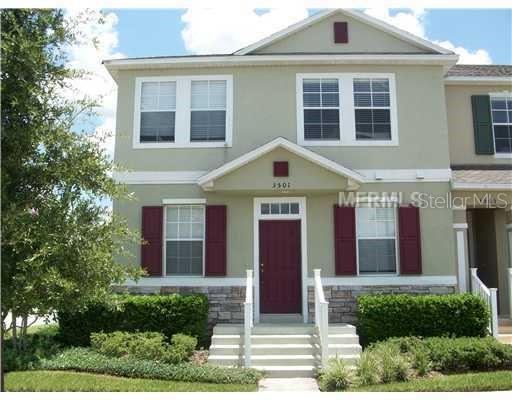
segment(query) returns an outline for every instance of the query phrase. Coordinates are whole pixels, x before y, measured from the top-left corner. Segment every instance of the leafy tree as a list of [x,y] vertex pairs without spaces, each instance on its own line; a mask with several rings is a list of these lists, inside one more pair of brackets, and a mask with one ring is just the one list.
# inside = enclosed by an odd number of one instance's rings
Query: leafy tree
[[[136,278],[140,273],[139,267],[118,261],[126,259],[127,252],[123,244],[138,238],[128,230],[124,222],[109,213],[105,203],[107,199],[126,196],[124,189],[111,178],[112,162],[90,135],[73,131],[73,125],[79,116],[92,115],[96,104],[89,100],[67,100],[64,91],[69,90],[72,79],[79,77],[81,72],[66,67],[66,50],[76,39],[73,28],[60,10],[11,9],[1,11],[1,139],[2,153],[1,170],[2,188],[1,199],[2,245],[1,297],[2,340],[7,331],[12,330],[13,344],[19,352],[24,349],[29,315],[43,316],[60,309],[77,309],[90,300],[107,296],[111,284],[122,283],[127,277]],[[7,314],[12,314],[12,323],[6,327]],[[22,321],[19,327],[15,321]]]

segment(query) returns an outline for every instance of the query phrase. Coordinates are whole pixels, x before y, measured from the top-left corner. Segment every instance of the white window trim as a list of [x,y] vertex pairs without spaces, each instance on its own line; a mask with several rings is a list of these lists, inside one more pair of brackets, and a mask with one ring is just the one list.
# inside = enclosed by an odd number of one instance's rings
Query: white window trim
[[[187,199],[187,203],[183,202],[182,199],[163,199],[162,203],[164,204],[163,217],[163,243],[162,254],[163,258],[162,267],[162,277],[165,278],[205,278],[205,259],[206,237],[206,199]],[[167,247],[166,245],[168,240],[167,237],[167,208],[174,205],[189,205],[196,206],[200,205],[204,208],[203,219],[203,244],[202,271],[201,275],[166,275],[167,266],[166,251]],[[190,239],[195,240],[199,241],[199,239]],[[171,240],[175,239],[168,239]]]
[[[386,277],[399,276],[400,271],[399,248],[398,204],[398,200],[392,199],[387,198],[382,200],[383,205],[381,208],[394,208],[395,222],[394,220],[395,228],[395,249],[396,271],[393,273],[360,273],[359,266],[359,237],[358,232],[357,213],[357,209],[359,206],[359,204],[364,204],[368,202],[368,200],[362,199],[358,202],[358,206],[355,211],[356,213],[356,219],[355,223],[356,233],[356,248],[357,270],[357,276],[364,277]],[[378,200],[371,202],[375,204]],[[380,207],[369,207],[372,208],[378,208]]]
[[[365,147],[376,146],[399,146],[398,134],[396,92],[395,73],[298,73],[296,76],[296,103],[297,107],[296,111],[297,127],[297,143],[303,146],[353,146],[357,147],[361,146]],[[312,78],[336,78],[339,80],[340,100],[340,140],[327,140],[323,141],[315,140],[305,140],[304,135],[303,106],[303,88],[302,83],[304,79],[309,79]],[[391,140],[356,140],[355,117],[355,113],[353,89],[353,78],[389,78],[390,100]]]
[[[307,230],[306,201],[306,197],[281,197],[259,198],[255,197],[253,211],[253,246],[254,280],[254,319],[257,324],[260,319],[260,300],[259,267],[260,263],[259,256],[259,220],[300,220],[301,224],[301,277],[302,299],[302,312],[303,322],[307,324],[308,318],[308,298],[307,283],[308,275]],[[261,214],[261,203],[299,203],[299,214]]]
[[[153,149],[176,148],[209,148],[232,147],[233,115],[233,79],[232,75],[200,75],[184,76],[162,76],[140,77],[135,78],[134,108],[133,131],[133,135],[132,144],[134,149]],[[207,141],[197,142],[190,141],[191,92],[191,80],[226,80],[226,124],[225,141],[221,142]],[[162,81],[176,81],[176,87],[175,130],[175,141],[172,143],[166,142],[144,143],[140,143],[140,107],[142,83],[147,82],[159,82]]]
[[[512,159],[512,152],[510,153],[497,153],[496,150],[496,140],[494,132],[494,126],[497,125],[509,125],[511,124],[499,123],[494,123],[492,113],[492,105],[490,102],[491,121],[492,126],[493,140],[494,158],[497,159]],[[499,92],[489,93],[490,100],[492,103],[492,98],[495,97],[512,97],[512,92],[504,91],[503,92]]]

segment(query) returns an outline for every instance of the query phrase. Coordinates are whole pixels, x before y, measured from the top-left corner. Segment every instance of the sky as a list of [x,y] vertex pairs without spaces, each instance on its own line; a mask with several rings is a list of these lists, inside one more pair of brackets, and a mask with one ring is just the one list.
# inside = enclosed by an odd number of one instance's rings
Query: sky
[[[230,53],[288,26],[318,11],[297,6],[284,9],[256,9],[248,5],[242,5],[237,8],[232,6],[212,9],[193,8],[183,9],[102,9],[103,23],[96,23],[101,11],[93,11],[89,18],[76,25],[81,41],[70,49],[69,65],[89,71],[88,77],[74,82],[69,96],[88,96],[100,99],[99,116],[86,127],[96,133],[95,137],[106,137],[100,144],[109,154],[113,154],[115,121],[116,85],[100,62],[105,59],[173,55]],[[382,9],[364,9],[367,14],[456,52],[460,57],[459,62],[466,64],[512,64],[512,9],[477,10],[453,9]],[[68,11],[69,18],[76,17],[80,11]]]

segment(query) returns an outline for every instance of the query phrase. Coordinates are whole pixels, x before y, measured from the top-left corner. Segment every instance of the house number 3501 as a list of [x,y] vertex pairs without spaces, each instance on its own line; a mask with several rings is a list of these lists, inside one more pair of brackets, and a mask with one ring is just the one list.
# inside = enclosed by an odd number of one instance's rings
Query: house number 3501
[[290,182],[273,182],[273,189],[289,189],[290,187]]

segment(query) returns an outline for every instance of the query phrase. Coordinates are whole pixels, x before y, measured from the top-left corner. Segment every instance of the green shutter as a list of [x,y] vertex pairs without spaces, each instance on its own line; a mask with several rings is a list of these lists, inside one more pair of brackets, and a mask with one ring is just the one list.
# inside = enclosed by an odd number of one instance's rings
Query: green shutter
[[475,150],[476,154],[494,154],[494,149],[491,114],[490,107],[490,97],[487,95],[471,95],[475,142]]

